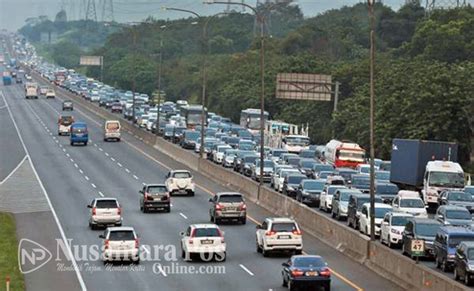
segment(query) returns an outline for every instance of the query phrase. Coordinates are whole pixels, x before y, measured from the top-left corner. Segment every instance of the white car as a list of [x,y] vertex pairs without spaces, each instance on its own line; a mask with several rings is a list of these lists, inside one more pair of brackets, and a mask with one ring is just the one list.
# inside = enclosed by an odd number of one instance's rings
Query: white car
[[356,171],[360,172],[359,173],[359,174],[363,174],[368,175],[370,174],[370,164],[359,164],[358,166],[357,164]]
[[107,225],[122,226],[122,210],[120,205],[116,198],[95,198],[88,206],[90,209],[89,226],[92,230],[99,226],[109,226]]
[[132,261],[139,264],[140,258],[140,249],[138,237],[133,227],[108,227],[104,232],[104,233],[98,237],[103,239],[102,255],[102,259],[105,264],[110,261]]
[[286,169],[282,169],[277,177],[275,177],[274,182],[274,186],[275,190],[281,193],[283,190],[284,179],[286,175],[291,174],[300,174],[299,170],[298,170],[294,168],[290,168]]
[[276,191],[276,181],[279,177],[280,173],[283,169],[293,169],[293,167],[289,165],[285,165],[275,164],[274,167],[270,183],[271,188],[275,189]]
[[[392,206],[382,203],[375,203],[375,223],[374,221],[375,227],[375,236],[380,236],[382,219],[383,220],[386,213],[392,211]],[[370,236],[370,226],[371,222],[370,215],[370,203],[364,203],[361,209],[361,214],[359,218],[359,230],[363,233]]]
[[55,91],[52,89],[48,89],[47,94],[46,92],[46,96],[47,100],[49,98],[55,98],[56,96]]
[[382,222],[381,229],[380,240],[382,244],[387,244],[391,249],[395,245],[401,245],[402,241],[402,234],[405,228],[406,222],[407,224],[408,219],[413,217],[413,215],[405,213],[390,212],[386,213]]
[[302,234],[300,229],[295,220],[288,218],[267,218],[261,223],[263,224],[257,226],[256,235],[256,246],[257,252],[261,252],[265,258],[268,256],[271,251],[291,251],[297,254],[301,254],[303,247]]
[[167,174],[165,183],[171,195],[177,193],[186,194],[190,196],[194,196],[195,192],[195,186],[192,175],[189,171],[185,170],[173,170]]
[[191,260],[198,254],[203,261],[209,261],[213,259],[217,261],[226,261],[226,245],[224,237],[224,233],[220,230],[218,226],[214,224],[194,224],[189,226],[185,232],[181,232],[181,257],[187,261]]
[[423,200],[419,197],[419,193],[415,191],[411,191],[401,190],[398,194],[393,200],[392,203],[393,211],[396,212],[408,213],[421,218],[428,218],[428,214]]
[[224,157],[225,151],[233,148],[229,145],[220,145],[218,146],[217,146],[215,151],[213,153],[212,158],[213,156],[213,161],[218,164],[222,164]]
[[332,201],[333,195],[337,189],[341,189],[346,188],[345,186],[341,185],[326,185],[320,195],[320,202],[319,209],[326,212],[330,213],[332,209]]

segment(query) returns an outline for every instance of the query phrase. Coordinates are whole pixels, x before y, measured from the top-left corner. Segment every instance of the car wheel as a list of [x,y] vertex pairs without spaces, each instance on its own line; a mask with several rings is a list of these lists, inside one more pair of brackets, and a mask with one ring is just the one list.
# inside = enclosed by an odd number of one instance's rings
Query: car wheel
[[283,275],[281,276],[283,277],[282,280],[283,278],[282,282],[283,280],[282,285],[283,287],[287,287],[288,285],[287,281],[285,280],[285,276]]
[[149,211],[147,207],[143,206],[143,213],[148,213]]
[[71,141],[70,144],[72,146],[75,144]]
[[171,210],[169,205],[165,210],[166,213],[170,213],[170,209]]
[[246,217],[244,217],[241,219],[241,222],[244,226],[246,223]]
[[390,236],[388,236],[387,239],[387,245],[390,249],[391,248],[393,247],[391,241]]
[[457,271],[457,268],[454,268],[454,277],[455,281],[458,281],[459,279],[459,275]]
[[436,255],[435,260],[435,262],[436,268],[440,269],[441,267],[441,263]]
[[262,247],[262,253],[263,257],[268,257],[269,256],[269,252],[264,249],[264,247]]
[[257,253],[261,253],[262,251],[262,249],[258,243],[258,241],[256,241],[256,249]]
[[220,222],[220,219],[215,216],[214,217],[214,222],[217,226]]
[[444,272],[448,272],[449,270],[449,269],[446,259],[443,259],[441,266],[442,271]]
[[324,286],[324,290],[326,291],[330,291],[331,287],[330,289],[330,283],[328,283]]
[[188,195],[190,196],[194,196],[195,195],[194,191],[190,191]]
[[184,259],[186,255],[184,250],[182,248],[181,251],[181,258],[183,258]]
[[301,255],[302,254],[302,250],[295,250],[294,254],[295,252],[295,255]]
[[469,286],[473,283],[472,282],[468,275],[466,274],[465,273],[464,280],[465,285]]
[[333,210],[331,213],[332,218],[335,218],[336,216],[336,215]]

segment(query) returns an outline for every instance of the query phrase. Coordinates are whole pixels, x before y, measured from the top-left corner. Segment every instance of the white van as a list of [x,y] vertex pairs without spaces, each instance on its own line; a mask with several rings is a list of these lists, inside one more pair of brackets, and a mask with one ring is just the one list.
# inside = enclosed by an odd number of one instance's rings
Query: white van
[[400,190],[397,195],[392,202],[393,212],[398,212],[411,214],[417,217],[428,218],[428,214],[425,205],[418,192],[405,190]]
[[104,141],[114,140],[119,141],[120,141],[121,137],[121,131],[120,133],[121,127],[120,122],[117,120],[107,120],[104,125]]

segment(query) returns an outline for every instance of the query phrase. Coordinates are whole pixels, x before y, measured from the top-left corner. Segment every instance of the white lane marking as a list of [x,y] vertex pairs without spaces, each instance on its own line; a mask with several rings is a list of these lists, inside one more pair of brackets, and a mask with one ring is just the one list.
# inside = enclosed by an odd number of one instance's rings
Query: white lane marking
[[117,162],[117,164],[119,167],[123,167],[123,165],[119,162]]
[[[37,172],[21,134],[15,120],[2,91],[0,91],[0,96],[1,94],[4,101],[7,106],[7,109],[11,118],[27,157],[30,163],[31,167],[33,171],[51,210],[51,212],[57,225],[61,235],[63,242],[66,247],[67,251],[67,255],[72,262],[73,267],[77,277],[82,290],[85,291],[87,290],[87,288],[80,272],[76,261],[73,255],[72,251],[58,217],[47,192]],[[31,107],[28,103],[24,103],[27,104],[31,111],[34,113],[33,109]]]
[[78,168],[78,164],[76,163],[74,163],[74,165],[77,169]]
[[147,184],[143,182],[142,181],[142,185],[146,186],[145,185]]
[[[23,163],[26,160],[28,156],[26,154],[23,158],[15,168],[1,181],[0,180],[0,185],[1,185],[11,177]],[[7,107],[5,106],[4,106],[5,108]]]
[[83,170],[81,169],[79,169],[79,171],[82,175],[83,174]]
[[87,176],[85,176],[85,178],[88,182],[89,181],[89,177]]
[[180,212],[179,215],[185,219],[188,219],[187,216]]
[[71,162],[75,162],[74,161],[71,157],[70,160]]
[[93,183],[91,183],[91,185],[93,188],[97,188],[95,184]]
[[66,152],[66,149],[63,148],[63,150],[62,148],[63,152]]
[[98,191],[98,194],[102,197],[104,197],[104,194],[100,191]]
[[93,144],[94,147],[97,147],[97,144]]
[[238,265],[251,276],[254,276],[254,274],[247,268],[243,265],[241,264]]
[[134,179],[139,180],[139,178],[135,175],[133,175],[133,177]]
[[105,154],[108,158],[109,154],[106,152],[105,153]]
[[130,170],[127,168],[125,168],[125,171],[128,173],[130,173]]
[[52,136],[54,134],[51,132],[48,133]]
[[103,149],[99,147],[99,151],[103,151]]
[[148,254],[150,254],[150,250],[147,249],[149,248],[145,248],[147,247],[143,245],[142,247],[141,247],[144,252]]
[[68,153],[65,154],[67,155],[65,156],[70,157],[70,154]]
[[158,269],[160,272],[158,273],[160,273],[165,277],[167,277],[167,275],[164,271],[161,265],[158,265]]

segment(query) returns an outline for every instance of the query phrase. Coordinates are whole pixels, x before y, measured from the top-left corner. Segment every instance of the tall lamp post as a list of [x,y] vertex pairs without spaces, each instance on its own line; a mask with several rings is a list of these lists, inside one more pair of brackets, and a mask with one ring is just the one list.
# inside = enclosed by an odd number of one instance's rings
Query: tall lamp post
[[264,136],[265,116],[264,112],[265,104],[264,98],[265,94],[265,83],[264,79],[265,75],[264,42],[264,34],[265,16],[264,12],[270,10],[276,6],[277,2],[263,11],[256,8],[243,2],[235,2],[207,0],[203,4],[217,4],[234,5],[238,5],[246,7],[253,11],[253,12],[256,17],[260,27],[260,73],[261,84],[260,105],[260,174],[258,191],[257,196],[257,200],[259,199],[262,186],[263,186],[264,155]]
[[368,0],[368,5],[370,21],[370,235],[371,241],[375,241],[375,177],[374,160],[375,156],[374,125],[374,116],[375,104],[374,103],[375,95],[374,64],[375,64],[375,19],[374,10],[375,0]]

